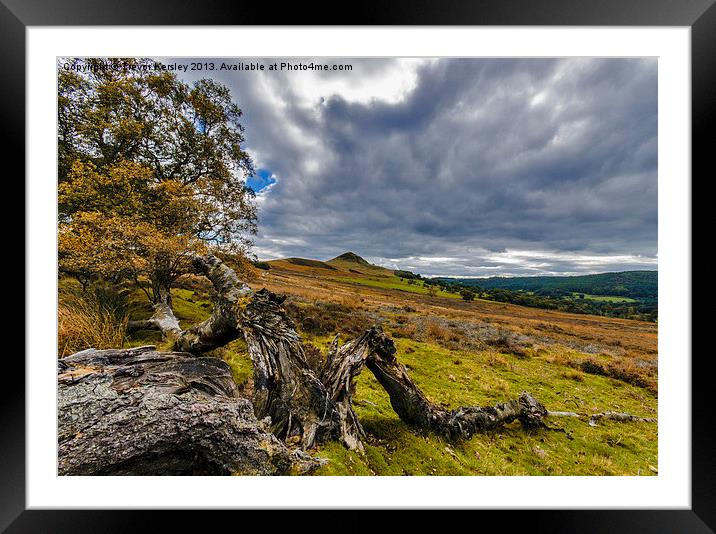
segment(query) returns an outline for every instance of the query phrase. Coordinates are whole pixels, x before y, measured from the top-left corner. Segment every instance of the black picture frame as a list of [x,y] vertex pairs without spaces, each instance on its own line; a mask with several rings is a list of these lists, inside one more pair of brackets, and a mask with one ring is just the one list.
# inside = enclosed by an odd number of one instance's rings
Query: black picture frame
[[[112,3],[88,0],[0,0],[0,39],[2,54],[0,83],[4,149],[19,166],[16,176],[23,172],[25,139],[25,31],[27,26],[100,25],[268,25],[326,24],[331,25],[406,25],[687,26],[691,28],[692,62],[692,185],[697,174],[705,182],[711,157],[716,103],[716,0],[402,0],[383,3],[373,2],[351,3],[349,9],[334,2],[282,4],[219,0],[172,2],[168,0],[127,0]],[[520,526],[531,531],[568,532],[716,532],[716,445],[712,431],[713,417],[709,399],[712,374],[708,372],[709,353],[694,353],[692,359],[692,508],[688,510],[549,510],[481,512],[513,527]],[[118,532],[150,526],[145,512],[136,511],[31,511],[25,510],[25,387],[23,362],[17,355],[6,352],[6,365],[14,363],[13,380],[3,380],[2,423],[0,465],[0,528],[9,532]],[[188,526],[186,513],[162,512],[161,522],[164,530],[174,529],[172,524]],[[242,521],[261,520],[244,516]]]

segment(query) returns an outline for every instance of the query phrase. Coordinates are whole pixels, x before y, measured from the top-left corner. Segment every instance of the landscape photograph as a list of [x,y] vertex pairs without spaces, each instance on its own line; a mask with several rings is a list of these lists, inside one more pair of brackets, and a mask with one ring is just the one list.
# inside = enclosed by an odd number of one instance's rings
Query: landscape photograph
[[57,58],[57,411],[59,475],[532,476],[658,476],[658,58]]

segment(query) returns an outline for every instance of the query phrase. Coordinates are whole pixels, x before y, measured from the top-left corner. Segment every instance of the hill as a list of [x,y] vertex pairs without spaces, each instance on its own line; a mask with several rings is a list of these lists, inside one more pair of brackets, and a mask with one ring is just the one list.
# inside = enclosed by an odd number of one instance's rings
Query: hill
[[287,258],[285,261],[291,264],[296,265],[325,269],[332,270],[337,270],[333,266],[325,262],[319,260],[315,260],[302,258],[297,258],[293,257],[291,258]]
[[369,262],[360,256],[354,253],[349,251],[338,256],[327,262],[347,262],[356,263],[361,265],[372,266]]
[[393,271],[389,269],[372,264],[360,256],[354,253],[349,251],[325,262],[334,267],[347,271],[352,274],[376,276],[381,278],[393,276]]
[[510,277],[472,278],[467,279],[447,278],[438,278],[441,280],[458,282],[464,285],[478,286],[485,289],[506,289],[516,291],[527,291],[542,294],[557,294],[582,293],[592,295],[622,297],[637,299],[658,299],[658,271],[627,271],[578,276],[556,276]]

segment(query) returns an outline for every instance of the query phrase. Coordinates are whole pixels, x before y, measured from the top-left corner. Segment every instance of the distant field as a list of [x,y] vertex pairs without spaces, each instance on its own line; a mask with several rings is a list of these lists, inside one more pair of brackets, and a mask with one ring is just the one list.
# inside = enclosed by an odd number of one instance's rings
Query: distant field
[[[626,297],[610,296],[597,295],[583,294],[585,299],[590,300],[601,302],[626,302],[624,303],[632,302],[636,302],[638,300]],[[573,292],[572,294],[574,297],[579,298],[580,293]]]

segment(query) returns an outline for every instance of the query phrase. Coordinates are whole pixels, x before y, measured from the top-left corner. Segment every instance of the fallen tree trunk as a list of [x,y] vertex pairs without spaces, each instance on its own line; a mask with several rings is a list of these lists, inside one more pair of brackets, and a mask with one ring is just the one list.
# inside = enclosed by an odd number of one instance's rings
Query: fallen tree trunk
[[261,290],[252,297],[241,318],[244,335],[254,367],[254,406],[258,417],[270,416],[272,423],[271,430],[284,440],[298,439],[305,449],[337,436],[350,449],[363,450],[364,431],[352,407],[352,398],[355,388],[355,379],[366,365],[390,396],[391,404],[400,418],[412,426],[454,438],[468,438],[476,432],[494,429],[518,419],[527,428],[540,427],[547,411],[538,401],[526,393],[515,399],[489,407],[462,407],[451,411],[432,404],[409,377],[406,368],[397,362],[395,344],[378,328],[371,328],[358,338],[339,347],[335,340],[318,378],[306,363],[298,335],[281,306],[282,299],[266,290]]
[[271,418],[271,430],[279,437],[286,440],[294,438],[299,440],[304,448],[311,448],[320,440],[333,436],[337,427],[336,414],[324,385],[314,374],[306,361],[299,337],[292,323],[281,306],[283,299],[264,289],[254,294],[240,318],[243,333],[253,365],[254,375],[253,405],[259,418],[267,416]]
[[156,352],[152,346],[120,350],[86,350],[58,361],[58,417],[59,475],[134,475],[239,474],[262,475],[310,471],[322,463],[300,451],[291,451],[256,419],[250,401],[237,397],[237,389],[227,365],[216,358],[196,358],[186,353]]
[[365,363],[389,395],[392,407],[403,421],[419,428],[441,434],[451,438],[469,438],[476,432],[494,429],[517,420],[526,428],[537,428],[542,426],[542,420],[547,413],[543,405],[527,393],[522,393],[517,399],[487,407],[467,406],[448,411],[430,402],[421,390],[410,378],[405,367],[397,361],[395,345],[392,340],[379,329],[373,328],[366,333],[371,351]]

